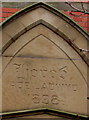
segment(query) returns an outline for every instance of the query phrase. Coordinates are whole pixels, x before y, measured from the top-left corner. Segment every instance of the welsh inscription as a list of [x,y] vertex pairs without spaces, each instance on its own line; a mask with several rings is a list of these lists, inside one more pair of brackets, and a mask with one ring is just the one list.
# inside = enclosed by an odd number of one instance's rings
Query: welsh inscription
[[[77,90],[77,84],[73,83],[74,82],[70,83],[66,81],[66,80],[68,76],[68,66],[65,65],[63,66],[56,65],[55,68],[54,68],[47,66],[38,66],[40,67],[33,65],[35,66],[32,66],[28,63],[22,63],[24,64],[19,63],[15,63],[13,64],[16,74],[16,81],[14,81],[11,83],[11,87],[19,91],[26,96],[29,96],[34,104],[40,104],[40,103],[45,105],[50,104],[57,105],[61,103],[65,104],[64,103],[64,101],[58,96],[65,93],[65,91],[69,91],[76,92]],[[48,90],[52,94],[46,94]],[[58,95],[56,92],[54,91],[58,91]],[[68,94],[64,95],[67,96],[67,95]]]

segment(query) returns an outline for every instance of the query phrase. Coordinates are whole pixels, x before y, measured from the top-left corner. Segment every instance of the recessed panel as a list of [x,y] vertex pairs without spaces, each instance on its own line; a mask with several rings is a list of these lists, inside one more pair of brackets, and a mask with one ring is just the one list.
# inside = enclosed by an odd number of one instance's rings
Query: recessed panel
[[[43,35],[39,35],[39,36],[33,39],[22,47],[19,51],[16,56],[12,56],[3,57],[4,62],[2,63],[4,64],[5,61],[8,61],[5,68],[3,70],[3,110],[4,112],[9,111],[13,111],[26,109],[45,108],[51,108],[65,111],[74,112],[82,114],[86,114],[87,113],[86,106],[87,108],[87,103],[86,98],[87,92],[86,80],[84,76],[73,60],[71,60],[67,53],[65,53],[61,47],[62,46],[58,46],[58,43],[56,44],[55,40],[50,39]],[[80,59],[76,60],[79,61],[84,62]],[[73,57],[77,57],[77,55],[75,56]]]

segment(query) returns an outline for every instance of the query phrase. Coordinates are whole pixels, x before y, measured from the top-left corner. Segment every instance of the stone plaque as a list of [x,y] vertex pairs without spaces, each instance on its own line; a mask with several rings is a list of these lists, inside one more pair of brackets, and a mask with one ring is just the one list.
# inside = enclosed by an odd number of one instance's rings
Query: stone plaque
[[[11,41],[9,37],[8,40],[3,42],[4,47],[3,58],[3,75],[2,79],[3,83],[3,104],[2,106],[3,112],[21,110],[27,109],[44,108],[51,108],[56,110],[60,110],[77,113],[78,114],[87,114],[87,65],[77,52],[74,49],[64,38],[56,33],[53,28],[49,28],[48,24],[45,24],[44,22],[38,21],[41,22],[37,25],[35,22],[34,26],[27,31],[22,34],[22,32],[17,35],[21,34],[15,41],[11,43]],[[52,17],[54,21],[58,19],[59,19],[59,17],[42,8],[43,12],[45,11],[45,14],[50,14],[50,17]],[[11,33],[11,31],[7,31],[7,29],[11,26],[7,25],[4,29],[6,33],[13,35],[15,33]],[[27,16],[23,16],[23,20],[22,17],[17,19],[19,23],[19,21],[25,20],[24,17],[28,17],[29,12],[28,14],[27,12]],[[40,14],[38,9],[37,9],[31,13],[32,17],[36,12]],[[15,25],[15,21],[14,20],[11,24]],[[43,19],[47,22],[46,18],[44,16]],[[18,29],[16,30],[20,31],[19,27],[17,27]],[[64,19],[62,23],[64,26]],[[23,27],[20,26],[21,30]],[[83,40],[82,35],[80,35]],[[82,42],[81,45],[79,46],[82,46]],[[55,21],[54,24],[56,24]],[[51,22],[53,21],[48,21]]]
[[[83,76],[73,61],[69,59],[65,53],[60,48],[48,39],[42,35],[39,36],[35,38],[19,51],[19,52],[15,57],[10,59],[8,63],[5,67],[3,74],[3,91],[4,89],[3,98],[3,110],[7,111],[7,110],[11,111],[12,110],[28,109],[37,108],[51,108],[65,110],[69,111],[72,110],[73,112],[77,111],[77,112],[81,110],[83,112],[84,109],[86,109],[86,102],[84,102],[84,100],[86,96],[86,87],[85,80]],[[8,59],[8,57],[4,57],[3,56],[3,61],[6,61],[6,58]],[[82,61],[80,57],[79,60],[75,60],[78,62]],[[79,97],[81,97],[81,103],[80,101]],[[80,103],[81,104],[80,107],[78,107]],[[43,26],[39,26],[39,28],[41,27]],[[7,52],[9,51],[11,50],[7,50]],[[60,36],[59,39],[61,40]],[[80,96],[84,96],[85,97],[82,97]],[[51,30],[50,33],[51,35]],[[13,45],[16,46],[18,45]]]

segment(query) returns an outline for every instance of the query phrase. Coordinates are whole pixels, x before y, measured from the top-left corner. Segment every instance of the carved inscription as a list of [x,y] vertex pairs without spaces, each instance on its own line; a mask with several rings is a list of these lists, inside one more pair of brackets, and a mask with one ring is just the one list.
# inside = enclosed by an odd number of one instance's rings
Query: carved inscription
[[[16,73],[16,80],[11,83],[11,87],[14,89],[18,90],[23,94],[26,96],[29,96],[34,104],[40,104],[40,103],[45,105],[50,104],[50,103],[54,105],[59,105],[57,104],[63,103],[64,105],[64,101],[59,98],[59,94],[61,97],[62,92],[65,91],[69,91],[76,92],[77,90],[77,84],[73,83],[67,83],[66,78],[67,80],[68,72],[68,67],[66,65],[62,66],[58,66],[58,65],[54,68],[47,66],[40,66],[38,67],[34,65],[35,66],[31,66],[30,63],[22,63],[24,64],[18,63],[14,63],[13,65],[15,69]],[[48,90],[52,94],[46,94]],[[54,91],[58,91],[58,95],[56,92]],[[67,94],[66,95],[67,97]]]
[[56,67],[58,68],[53,68],[49,69],[46,67],[42,66],[42,67],[38,69],[34,67],[33,69],[30,65],[31,64],[26,63],[21,65],[21,64],[14,63],[14,65],[16,69],[17,75],[17,79],[19,80],[20,78],[20,82],[22,80],[23,81],[24,80],[28,80],[32,78],[30,77],[39,77],[37,76],[45,77],[50,76],[52,78],[56,78],[57,77],[59,79],[65,79],[67,74],[67,66],[64,66],[60,68]]

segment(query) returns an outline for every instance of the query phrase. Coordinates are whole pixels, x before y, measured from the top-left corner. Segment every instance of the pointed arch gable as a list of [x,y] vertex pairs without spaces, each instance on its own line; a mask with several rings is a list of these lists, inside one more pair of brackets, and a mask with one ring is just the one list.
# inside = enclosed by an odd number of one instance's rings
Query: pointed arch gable
[[40,109],[26,110],[21,111],[9,112],[9,114],[7,113],[3,113],[2,118],[10,118],[8,119],[13,118],[17,118],[15,117],[19,118],[17,117],[22,118],[27,118],[25,117],[29,118],[34,115],[34,118],[38,116],[36,115],[41,115],[39,116],[43,115],[44,118],[44,115],[50,115],[50,117],[54,116],[53,119],[56,119],[54,117],[58,118],[59,116],[60,119],[64,119],[67,118],[68,120],[76,118],[74,119],[82,119],[86,120],[87,118],[87,116],[78,115],[74,113],[70,113],[58,110],[56,110],[48,108],[42,108]]
[[[11,43],[16,40],[19,36],[28,30],[32,27],[34,27],[34,25],[39,24],[43,24],[47,26],[52,29],[57,33],[68,40],[70,45],[74,47],[78,52],[79,53],[80,53],[82,57],[83,55],[84,60],[88,62],[88,60],[85,53],[84,55],[81,51],[81,49],[87,49],[88,39],[88,34],[86,33],[77,25],[70,19],[66,16],[60,12],[55,9],[54,9],[51,7],[43,3],[38,3],[26,8],[17,13],[4,22],[2,25],[4,35],[3,38],[3,49],[6,49],[6,46],[10,45],[7,43],[10,42],[8,43],[12,42]],[[39,9],[43,9],[43,11],[44,13],[44,11],[50,13],[52,12],[54,14],[50,14],[52,18],[55,17],[55,19],[53,20],[50,18],[49,20],[47,17],[50,15],[41,15],[44,14],[39,12],[42,11]],[[32,16],[31,14],[30,16],[30,12],[32,14],[32,10],[34,12]],[[73,30],[73,31],[71,30],[70,32],[71,27],[69,26],[72,26]],[[10,29],[11,29],[9,33],[8,32],[7,33],[8,29]],[[11,28],[10,26],[12,26],[12,25],[16,27]],[[9,22],[10,22],[9,28],[8,27],[7,24],[9,24]],[[38,12],[36,12],[35,13],[36,9],[38,9]],[[25,19],[28,19],[26,22],[25,23]],[[18,21],[14,23],[14,22],[13,20]],[[25,17],[27,13],[27,17],[25,18]],[[36,16],[34,19],[33,17],[36,15]],[[60,21],[64,21],[64,23],[63,23]],[[45,11],[46,9],[48,11]],[[46,16],[47,16],[46,19],[45,16]],[[21,20],[18,19],[21,18]],[[85,38],[83,37],[84,35],[85,37]],[[53,23],[55,22],[56,24]],[[16,26],[17,23],[17,28]],[[31,22],[30,20],[31,18]],[[11,21],[13,21],[12,23]],[[63,28],[62,26],[63,24]],[[76,32],[77,30],[77,34]],[[5,37],[5,41],[4,39]],[[80,37],[77,37],[78,36]],[[84,42],[81,42],[82,41]]]
[[[34,5],[28,6],[27,7],[19,11],[19,12],[17,12],[13,15],[9,17],[8,17],[8,19],[7,19],[2,23],[2,25],[4,27],[6,24],[9,24],[9,22],[10,22],[21,16],[21,15],[24,15],[25,13],[29,12],[37,8],[42,7],[48,10],[48,11],[51,11],[53,13],[59,16],[59,17],[63,17],[64,20],[66,20],[66,21],[71,21],[72,22],[71,25],[73,25],[73,27],[74,27],[81,32],[82,31],[82,34],[84,35],[85,33],[86,37],[88,36],[87,32],[83,30],[82,27],[79,26],[78,24],[71,19],[68,16],[62,13],[62,12],[51,6],[45,3],[42,2],[38,2],[38,3],[33,4]],[[79,27],[77,28],[77,27]],[[80,28],[78,29],[78,28]],[[69,19],[69,20],[68,19]],[[80,29],[80,30],[79,30]]]
[[[38,3],[31,7],[26,8],[25,10],[21,11],[17,14],[11,18],[5,23],[3,23],[3,31],[4,35],[3,42],[3,66],[5,66],[4,70],[3,83],[3,92],[7,91],[3,96],[4,102],[3,107],[3,111],[5,112],[13,110],[13,111],[23,109],[27,109],[27,108],[31,109],[40,107],[44,108],[44,103],[48,107],[56,109],[60,109],[71,112],[75,112],[79,114],[87,114],[87,108],[86,110],[87,103],[86,99],[87,95],[87,73],[86,69],[88,64],[88,60],[87,56],[83,53],[81,53],[80,48],[83,47],[86,49],[88,40],[85,33],[80,32],[78,31],[83,31],[79,28],[77,29],[68,22],[71,21],[61,13],[48,6],[43,3]],[[29,94],[29,89],[26,93],[26,87],[30,85],[34,86],[30,89],[34,91]],[[15,101],[14,97],[10,100],[7,94],[13,95],[18,99]],[[29,103],[28,98],[32,102],[30,98],[34,99],[32,104]],[[61,88],[65,91],[64,93],[60,92],[60,95],[57,91],[62,91]],[[40,88],[41,93],[35,93],[35,90],[39,91]],[[82,103],[81,109],[77,106]],[[72,109],[70,105],[75,104]],[[61,101],[61,106],[58,102],[58,100]],[[82,97],[80,103],[79,102],[80,98],[78,97]],[[51,89],[54,89],[53,95]],[[48,93],[47,94],[43,94],[44,91]],[[67,100],[65,103],[65,96],[67,97],[66,100]],[[22,98],[23,100],[20,105],[20,102]],[[15,103],[19,103],[18,107]],[[33,84],[26,84],[30,82]],[[72,93],[75,95],[71,97]],[[9,99],[10,103],[6,100]],[[17,89],[20,92],[16,92]],[[28,103],[25,105],[25,101]],[[21,104],[24,104],[23,108]],[[56,108],[55,105],[59,105]],[[68,74],[65,76],[66,72]],[[71,102],[73,101],[75,97],[75,101]],[[66,104],[72,102],[71,104]],[[38,100],[42,98],[42,100]],[[56,86],[53,88],[51,87]],[[23,83],[23,88],[22,86]]]
[[28,31],[36,26],[41,24],[47,27],[53,31],[61,37],[67,42],[68,42],[68,44],[72,47],[73,47],[74,50],[78,52],[78,53],[84,60],[88,65],[89,63],[88,62],[88,58],[84,55],[76,44],[72,42],[72,40],[62,32],[61,33],[60,29],[55,28],[54,26],[45,21],[41,19],[29,25],[16,34],[13,38],[11,37],[8,42],[4,45],[2,49],[2,52],[3,54],[5,50],[12,44],[13,44],[14,41],[15,43],[16,39],[17,41],[19,37]]

